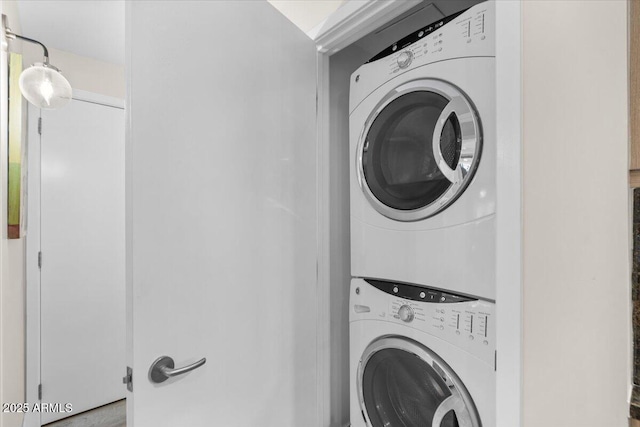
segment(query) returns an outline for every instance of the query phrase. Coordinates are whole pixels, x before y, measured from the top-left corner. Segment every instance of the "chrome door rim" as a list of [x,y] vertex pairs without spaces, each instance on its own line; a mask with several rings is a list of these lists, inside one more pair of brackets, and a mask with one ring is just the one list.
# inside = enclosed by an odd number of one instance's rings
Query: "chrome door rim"
[[359,404],[367,425],[371,427],[371,421],[365,405],[363,386],[364,373],[367,363],[372,356],[383,349],[395,349],[407,352],[417,357],[433,367],[435,371],[444,376],[443,379],[448,386],[452,395],[447,398],[436,408],[431,427],[440,427],[443,419],[449,411],[454,410],[460,427],[482,427],[478,412],[472,398],[461,380],[445,361],[430,349],[412,340],[396,336],[384,336],[370,343],[362,354],[358,367],[357,376],[357,387]]
[[[450,206],[465,190],[474,174],[480,159],[482,144],[480,124],[477,112],[463,93],[453,85],[442,80],[427,78],[407,82],[395,88],[382,99],[367,118],[356,148],[356,168],[359,185],[365,196],[374,208],[383,215],[394,220],[410,222],[425,219],[435,215]],[[366,182],[363,163],[363,149],[370,129],[374,121],[383,110],[392,102],[398,98],[409,93],[420,91],[432,92],[442,96],[449,101],[437,120],[432,139],[434,156],[439,169],[442,173],[451,183],[450,188],[430,204],[411,210],[402,210],[391,207],[380,201],[373,193]],[[459,123],[462,140],[459,160],[455,169],[451,169],[442,156],[440,145],[440,136],[444,125],[452,113],[455,113]]]

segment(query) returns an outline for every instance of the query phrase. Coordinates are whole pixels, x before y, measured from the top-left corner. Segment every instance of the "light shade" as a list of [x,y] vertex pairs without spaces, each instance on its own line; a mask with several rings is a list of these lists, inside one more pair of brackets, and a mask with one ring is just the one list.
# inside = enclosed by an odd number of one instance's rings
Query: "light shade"
[[43,109],[56,109],[64,106],[71,100],[72,94],[71,86],[64,76],[60,73],[58,69],[49,64],[36,63],[22,72],[19,79],[19,87],[24,97],[30,102],[36,106]]

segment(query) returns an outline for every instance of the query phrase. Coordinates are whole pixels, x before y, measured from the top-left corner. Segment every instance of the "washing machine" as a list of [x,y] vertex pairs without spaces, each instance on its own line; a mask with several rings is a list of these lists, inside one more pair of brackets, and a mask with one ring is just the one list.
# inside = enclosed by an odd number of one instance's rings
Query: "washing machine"
[[394,280],[418,284],[495,301],[496,163],[494,2],[487,1],[424,27],[385,49],[353,73],[350,82],[350,126],[351,270],[352,276]]
[[409,284],[369,279],[352,279],[350,293],[350,415],[352,427],[491,427],[495,426],[495,305],[490,302]]

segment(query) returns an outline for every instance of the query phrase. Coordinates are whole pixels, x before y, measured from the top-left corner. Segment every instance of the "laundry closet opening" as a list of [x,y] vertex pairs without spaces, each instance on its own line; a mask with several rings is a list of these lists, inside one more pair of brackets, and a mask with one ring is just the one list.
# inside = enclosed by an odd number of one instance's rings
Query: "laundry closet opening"
[[[331,401],[332,412],[340,418],[343,426],[349,421],[350,401],[350,382],[356,373],[350,372],[349,347],[350,282],[353,275],[354,258],[350,213],[350,193],[354,192],[350,176],[350,169],[354,168],[355,162],[353,148],[350,144],[349,115],[354,106],[349,105],[350,86],[354,71],[369,60],[376,59],[396,43],[431,24],[455,15],[482,2],[476,1],[424,1],[329,57],[329,96],[327,112],[329,120],[329,146],[328,150],[330,207],[329,213],[330,277],[329,317],[331,321],[329,335],[333,344],[330,357]],[[424,215],[436,215],[443,210],[428,207],[430,203],[441,198],[450,188],[444,175],[423,193],[411,186],[411,182],[416,180],[416,169],[412,170],[411,162],[421,155],[420,149],[413,147],[397,154],[395,160],[405,174],[389,172],[387,182],[380,182],[376,190],[372,183],[369,198],[374,204],[381,200],[380,214],[385,216],[385,204],[391,205],[395,203],[401,217],[407,211],[423,208]],[[441,150],[447,164],[454,169],[460,158],[461,147],[455,147],[455,129],[458,125],[453,118],[444,125],[444,132],[450,132],[453,143],[441,142]],[[370,163],[369,170],[364,169],[362,178],[368,173],[372,176],[383,174],[381,170],[388,166]],[[438,117],[427,117],[419,112],[412,117],[408,115],[408,121],[434,120]],[[411,109],[412,105],[399,105],[398,109]],[[410,100],[419,107],[422,99]],[[472,295],[471,291],[460,290],[460,294]],[[378,129],[379,134],[388,133],[389,129]],[[464,182],[460,187],[462,191],[469,182]],[[406,46],[397,45],[398,51]],[[389,150],[382,146],[377,150]],[[493,294],[486,299],[494,300]],[[475,72],[469,68],[468,73]]]

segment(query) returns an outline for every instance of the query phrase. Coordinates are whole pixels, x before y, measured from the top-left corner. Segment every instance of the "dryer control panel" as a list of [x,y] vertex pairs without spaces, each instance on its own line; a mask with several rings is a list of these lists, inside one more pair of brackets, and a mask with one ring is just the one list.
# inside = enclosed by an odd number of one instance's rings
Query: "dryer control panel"
[[457,13],[430,24],[393,44],[372,58],[367,63],[378,61],[385,62],[388,66],[388,74],[394,74],[410,67],[415,61],[415,65],[422,65],[426,63],[455,57],[476,56],[494,56],[493,24],[492,5],[482,3],[469,9]]
[[446,291],[410,284],[371,279],[354,280],[352,287],[350,321],[363,320],[381,320],[398,323],[421,331],[440,338],[466,350],[489,363],[493,363],[495,359],[495,303],[468,296],[452,294]]
[[[454,59],[464,58],[495,57],[495,6],[493,1],[486,1],[463,11],[429,24],[388,47],[361,66],[352,74],[350,82],[350,113],[367,96],[379,86],[406,72],[428,64]],[[428,72],[422,77],[429,77]],[[465,63],[461,67],[469,67]]]

